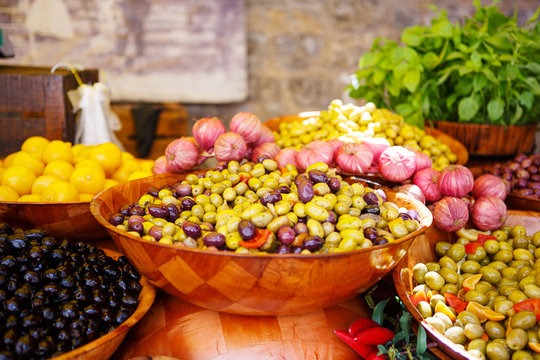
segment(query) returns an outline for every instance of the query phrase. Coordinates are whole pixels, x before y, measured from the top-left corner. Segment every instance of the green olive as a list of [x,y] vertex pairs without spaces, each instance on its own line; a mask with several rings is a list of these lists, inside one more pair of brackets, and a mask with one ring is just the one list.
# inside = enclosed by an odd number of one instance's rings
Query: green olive
[[426,265],[429,271],[439,271],[440,269],[440,265],[438,263],[432,262],[427,262]]
[[432,289],[435,290],[439,290],[445,285],[445,281],[443,277],[438,273],[434,271],[428,271],[424,276],[425,283]]
[[449,248],[451,247],[451,243],[444,241],[440,241],[435,244],[435,253],[440,257],[441,257],[445,256]]
[[493,303],[493,310],[502,314],[509,317],[510,313],[508,312],[512,311],[513,313],[513,307],[514,303],[512,301],[508,300],[502,300]]
[[512,239],[512,243],[514,248],[518,248],[527,249],[529,244],[529,240],[526,237],[522,236],[517,236],[519,237],[515,237]]
[[508,295],[508,299],[515,303],[518,303],[528,298],[527,295],[520,290],[517,289]]
[[506,330],[503,325],[498,322],[490,320],[488,320],[484,325],[484,329],[490,338],[495,339],[504,339],[505,337],[505,332]]
[[485,294],[493,289],[493,285],[486,281],[481,281],[477,283],[475,288],[474,290],[482,294],[487,295]]
[[483,294],[475,290],[470,290],[465,293],[464,299],[467,303],[472,301],[485,305],[487,304],[488,298]]
[[424,277],[428,270],[427,266],[423,263],[417,263],[413,268],[413,277],[415,281],[419,284],[425,283],[424,282]]
[[477,315],[473,313],[466,310],[463,310],[465,311],[461,311],[457,316],[457,320],[458,318],[461,322],[461,323],[465,325],[470,323],[479,324],[480,324],[480,321]]
[[[439,318],[443,323],[444,325],[444,330],[445,330],[449,328],[453,325],[452,321],[449,316],[444,313],[440,312],[438,312],[433,315],[433,317]],[[444,331],[443,332],[444,334]]]
[[532,328],[536,323],[536,316],[534,312],[525,310],[526,311],[521,311],[515,314],[512,318],[510,323],[512,328],[518,328],[526,330]]
[[464,245],[460,244],[452,244],[450,248],[448,250],[446,256],[448,256],[454,260],[456,262],[460,261],[461,260],[465,257],[466,253]]
[[455,295],[459,292],[457,285],[452,283],[447,283],[449,284],[445,284],[440,290],[440,293],[443,294],[447,292],[449,292]]
[[483,354],[485,354],[485,350],[487,345],[486,343],[487,342],[482,339],[472,339],[468,345],[467,350],[478,350]]
[[517,350],[519,351],[515,351],[512,355],[511,360],[534,360],[534,358],[532,354],[530,352],[522,350]]
[[474,274],[478,273],[478,272],[481,267],[481,265],[476,261],[471,260],[467,260],[463,262],[461,266],[461,271],[465,273],[469,273]]
[[528,342],[528,337],[526,331],[520,328],[512,328],[509,332],[506,337],[506,343],[509,349],[515,351],[523,349],[527,344]]
[[469,340],[476,339],[480,338],[484,333],[484,329],[483,329],[482,325],[478,324],[470,323],[465,325],[464,330],[464,334]]
[[465,344],[467,340],[467,338],[465,335],[464,329],[458,326],[452,326],[446,330],[444,334],[445,336],[446,337],[452,341],[457,344]]
[[523,237],[526,236],[526,230],[524,226],[520,225],[516,225],[511,229],[510,233],[514,238],[519,236]]
[[497,261],[501,261],[507,264],[513,259],[513,255],[511,250],[507,249],[501,249],[495,254],[494,255],[493,259]]
[[487,253],[491,255],[496,253],[498,252],[500,248],[499,243],[497,240],[495,240],[489,239],[491,240],[487,240],[484,244],[484,247]]
[[425,318],[425,320],[428,324],[432,325],[434,329],[442,334],[444,334],[446,329],[445,326],[444,322],[440,318],[433,316],[431,317],[429,317]]
[[495,269],[500,272],[504,269],[508,267],[506,263],[499,261],[491,261],[487,266],[491,267]]
[[466,255],[468,260],[480,261],[486,258],[487,254],[486,249],[485,251],[484,247],[480,246],[481,247],[477,247],[474,253]]
[[499,271],[493,268],[486,266],[484,266],[480,268],[479,273],[483,275],[482,279],[487,281],[491,283],[492,284],[497,284],[501,278],[501,275]]
[[417,305],[416,307],[420,314],[423,318],[427,318],[432,316],[432,309],[429,303],[425,301],[420,301]]
[[446,283],[454,283],[454,284],[458,282],[459,276],[456,271],[447,267],[442,267],[439,273],[444,279]]
[[505,278],[513,280],[517,280],[516,274],[517,276],[518,269],[513,267],[507,267],[503,269],[502,268],[501,275]]
[[510,359],[510,355],[508,351],[503,344],[498,343],[494,342],[490,342],[486,347],[486,354],[488,359],[493,360],[508,360]]
[[456,263],[453,259],[448,256],[444,256],[439,259],[439,265],[443,268],[445,267],[455,271],[459,270],[458,269],[458,267]]
[[529,250],[520,248],[518,248],[513,250],[513,257],[515,260],[530,261],[534,261],[534,256]]

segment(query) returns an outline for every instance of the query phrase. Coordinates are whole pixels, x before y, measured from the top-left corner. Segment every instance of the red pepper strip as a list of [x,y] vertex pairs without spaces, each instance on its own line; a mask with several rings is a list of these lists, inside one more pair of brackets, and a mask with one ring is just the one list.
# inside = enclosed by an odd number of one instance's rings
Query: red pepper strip
[[496,237],[493,235],[488,235],[479,233],[477,237],[477,243],[480,243],[482,246],[488,240],[496,240]]
[[409,298],[411,302],[415,307],[417,306],[419,302],[424,301],[429,302],[426,294],[424,290],[422,290],[412,295],[409,295]]
[[245,248],[257,248],[264,244],[268,239],[269,237],[272,232],[270,230],[266,229],[260,229],[256,228],[255,231],[255,235],[252,239],[248,241],[241,240],[240,239],[239,244]]
[[374,352],[377,353],[378,349],[374,346],[370,346],[353,341],[355,340],[348,333],[342,330],[335,329],[334,332],[337,336],[363,358],[367,359],[370,354]]
[[536,298],[532,298],[534,299],[529,299],[523,300],[513,306],[513,308],[516,312],[525,311],[531,311],[535,313],[537,322],[538,321],[540,321],[540,299]]
[[250,175],[240,175],[240,181],[245,183],[246,185],[251,177],[252,179],[252,176]]
[[362,331],[355,336],[354,341],[367,345],[377,346],[378,345],[385,344],[394,338],[395,334],[392,330],[384,327],[373,327],[375,328],[370,328]]
[[455,295],[449,292],[444,292],[444,297],[446,301],[452,308],[456,310],[457,314],[465,310],[467,306],[467,302],[464,301],[460,299]]
[[281,173],[281,175],[283,175],[289,171],[284,167],[280,166],[279,168]]
[[370,328],[379,326],[377,322],[376,322],[370,318],[358,318],[351,323],[348,330],[350,336],[354,337],[355,336],[361,331]]
[[472,242],[465,244],[465,250],[467,254],[474,254],[479,247],[483,247],[481,246],[484,245],[478,242]]

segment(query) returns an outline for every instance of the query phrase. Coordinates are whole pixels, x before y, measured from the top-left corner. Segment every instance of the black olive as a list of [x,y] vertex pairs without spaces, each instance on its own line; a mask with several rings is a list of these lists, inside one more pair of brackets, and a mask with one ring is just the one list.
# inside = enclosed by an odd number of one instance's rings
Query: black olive
[[42,318],[38,315],[31,314],[22,318],[22,326],[26,328],[32,327],[37,325],[38,324],[42,321]]
[[17,340],[17,334],[14,329],[9,329],[4,333],[3,338],[3,344],[7,346],[15,344],[15,343]]
[[[14,295],[18,300],[29,300],[32,296],[32,291],[31,286],[27,283],[25,283],[17,289],[15,290]],[[42,299],[38,299],[36,300],[40,300]]]
[[64,304],[61,308],[61,315],[65,318],[74,318],[77,314],[77,310],[75,306],[73,304],[69,303],[68,304]]
[[50,321],[54,319],[56,316],[56,314],[54,310],[48,307],[42,310],[42,315],[45,319]]
[[145,209],[139,205],[137,203],[130,208],[130,215],[137,215],[144,216],[145,214]]
[[93,321],[89,321],[89,322],[86,329],[86,338],[90,341],[94,340],[97,336],[99,332],[100,327],[97,322]]
[[28,240],[36,240],[40,241],[47,236],[47,234],[44,230],[38,229],[32,229],[30,230],[23,231],[25,236]]
[[101,283],[97,277],[89,277],[85,279],[84,287],[85,286],[89,288],[97,288],[100,284]]
[[9,269],[13,269],[17,264],[17,262],[14,256],[12,255],[6,255],[0,260],[0,264],[4,266],[5,268]]
[[380,214],[380,210],[378,205],[367,205],[362,209],[361,213],[364,214],[366,213],[371,214],[376,214],[376,215]]
[[122,309],[116,314],[115,318],[115,322],[118,324],[120,324],[127,320],[130,317],[131,313],[131,312],[126,309]]
[[111,324],[113,320],[111,313],[108,308],[103,308],[101,311],[101,321],[105,324]]
[[71,290],[67,288],[62,288],[58,291],[57,296],[57,298],[59,302],[64,303],[70,300],[71,298]]
[[22,357],[27,357],[31,355],[33,351],[34,344],[31,338],[28,334],[22,336],[16,341],[15,346],[15,350],[16,354]]
[[27,240],[23,234],[14,234],[9,236],[8,237],[8,242],[13,249],[18,252],[22,252],[23,251],[27,248],[28,244]]
[[41,273],[39,273],[35,271],[30,271],[30,270],[25,272],[23,277],[25,281],[31,284],[38,284],[41,280]]
[[0,285],[1,287],[5,287],[5,284],[9,281],[7,276],[5,275],[0,275]]
[[63,278],[62,278],[59,283],[62,287],[67,288],[72,288],[75,286],[76,282],[76,278],[73,276],[67,276]]
[[123,204],[119,210],[119,212],[125,217],[129,217],[131,214],[131,209],[132,205],[128,204]]
[[18,317],[15,315],[9,315],[5,321],[5,328],[7,329],[11,328],[15,328],[19,326]]
[[61,317],[59,317],[55,319],[52,324],[54,328],[59,329],[64,329],[66,326],[66,319]]
[[106,299],[106,293],[101,289],[93,289],[92,292],[92,296],[93,302],[97,304],[101,304],[105,303]]
[[57,272],[56,269],[47,269],[44,273],[44,277],[45,279],[53,281],[58,279],[59,277]]
[[4,234],[8,234],[9,235],[13,233],[13,227],[6,223],[0,223],[0,233]]
[[136,306],[138,303],[138,298],[130,295],[127,295],[122,298],[122,303],[125,305],[132,307]]
[[71,339],[70,336],[69,332],[65,329],[63,329],[58,332],[58,334],[57,339],[61,341],[66,341]]
[[83,311],[84,313],[85,314],[91,317],[96,317],[100,315],[101,315],[101,308],[96,304],[91,304],[87,306],[86,306]]
[[1,302],[7,299],[7,294],[5,290],[4,289],[0,289],[0,302]]
[[90,299],[90,298],[89,294],[87,290],[82,288],[77,288],[73,293],[73,298],[78,301],[83,302],[85,302]]
[[16,299],[10,298],[11,299],[7,299],[4,303],[4,309],[9,312],[19,312],[20,310],[19,304]]
[[51,259],[52,259],[58,262],[63,261],[65,257],[64,251],[59,249],[54,249],[51,254]]
[[44,339],[40,341],[39,342],[36,349],[36,354],[39,355],[45,355],[49,353],[53,348],[54,345],[53,345],[52,341],[51,341]]

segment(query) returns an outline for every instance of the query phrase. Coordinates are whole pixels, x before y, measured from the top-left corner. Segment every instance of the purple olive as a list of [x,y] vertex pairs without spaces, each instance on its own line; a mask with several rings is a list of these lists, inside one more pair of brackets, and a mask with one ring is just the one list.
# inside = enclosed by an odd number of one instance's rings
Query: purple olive
[[114,226],[116,226],[122,224],[124,220],[124,216],[120,213],[115,213],[111,215],[109,219],[109,223]]
[[134,231],[142,235],[143,233],[144,228],[142,224],[142,222],[134,222],[130,224],[128,224],[128,231]]
[[261,197],[260,201],[262,205],[273,204],[283,199],[280,193],[275,191],[271,191],[266,193]]
[[520,162],[520,164],[522,168],[526,168],[532,165],[533,165],[533,159],[531,158],[528,158],[524,159],[524,160]]
[[518,178],[527,179],[527,181],[530,177],[530,174],[525,169],[521,169],[517,171],[516,175]]
[[316,169],[315,169],[308,171],[308,175],[310,179],[313,183],[327,183],[328,181],[328,177],[325,173],[320,170]]
[[294,230],[297,235],[299,235],[303,233],[307,233],[309,231],[306,224],[301,222],[296,222],[298,223],[294,225]]
[[298,193],[298,197],[299,199],[302,203],[306,203],[312,200],[314,196],[314,190],[311,181],[298,181],[300,182],[296,183]]
[[312,252],[316,251],[322,248],[324,242],[321,237],[315,236],[307,236],[304,240],[303,245],[304,249],[306,249]]
[[337,177],[333,177],[329,179],[328,183],[329,187],[333,194],[340,190],[341,186],[341,182]]
[[252,239],[255,235],[255,227],[253,223],[251,221],[247,220],[241,220],[238,224],[238,231],[243,240],[247,241]]
[[187,184],[183,184],[181,183],[177,185],[175,189],[176,195],[177,193],[179,197],[183,197],[192,195],[192,190],[191,185]]
[[192,207],[196,205],[196,203],[194,199],[190,197],[183,197],[181,201],[181,206],[182,210],[191,210]]
[[159,191],[154,187],[150,187],[147,191],[147,195],[148,194],[154,197],[158,197],[158,195]]
[[303,248],[300,246],[296,246],[292,248],[292,253],[296,254],[300,254],[302,252]]
[[533,159],[533,165],[539,167],[540,167],[540,155],[535,155]]
[[307,222],[307,216],[305,217],[299,217],[298,219],[298,223],[301,223],[306,224]]
[[540,182],[540,174],[536,174],[532,175],[530,180],[534,182]]
[[203,239],[203,243],[208,247],[213,246],[217,248],[221,248],[225,245],[226,239],[224,235],[218,232],[211,232],[206,235],[205,235]]
[[[276,253],[279,254],[286,254],[291,253],[291,249],[286,245],[281,245],[276,249]],[[301,252],[301,247],[300,250]]]
[[215,170],[220,171],[220,172],[228,168],[228,162],[223,161],[218,163],[217,164],[215,168]]
[[386,202],[387,201],[387,197],[385,191],[382,189],[375,189],[374,192],[380,197],[382,202]]
[[145,219],[140,215],[131,215],[128,219],[128,226],[133,223],[141,223],[145,222]]
[[538,173],[539,171],[537,166],[532,165],[525,168],[525,169],[531,176]]
[[329,216],[328,217],[324,222],[329,222],[333,224],[336,224],[337,220],[337,216],[335,212],[331,211],[328,211]]
[[376,228],[372,227],[366,227],[363,232],[365,238],[373,242],[378,236],[378,232]]
[[388,243],[388,239],[386,237],[382,236],[378,236],[375,240],[374,242],[373,240],[373,245],[382,245]]
[[288,245],[292,243],[295,239],[296,235],[295,230],[289,226],[283,226],[278,230],[277,234],[279,241],[283,244]]
[[182,224],[182,228],[185,234],[190,237],[194,239],[200,238],[202,231],[200,227],[197,223],[190,221],[184,221]]
[[529,188],[534,189],[532,190],[536,190],[540,189],[540,182],[529,182]]
[[161,226],[153,225],[149,230],[148,234],[156,239],[156,240],[160,240],[162,237],[162,228]]
[[281,194],[287,194],[291,192],[290,188],[288,186],[284,185],[277,187],[275,191]]
[[534,194],[534,193],[533,189],[527,188],[522,188],[517,191],[517,194],[523,196],[528,196]]
[[132,206],[130,210],[130,215],[138,215],[142,216],[145,215],[145,209],[139,205],[137,204],[136,204]]
[[410,217],[411,219],[415,220],[419,220],[419,215],[417,211],[413,209],[411,209],[407,211],[407,213]]
[[166,206],[166,207],[168,211],[167,221],[171,222],[175,222],[180,216],[180,211],[176,204],[171,203],[167,205]]
[[513,183],[514,188],[519,189],[523,189],[527,188],[528,183],[527,179],[521,178],[517,179],[515,179],[514,184]]
[[132,205],[128,204],[123,204],[125,205],[122,205],[119,211],[123,216],[127,217],[131,215],[131,209]]
[[367,205],[375,205],[379,204],[379,199],[376,193],[372,192],[373,191],[369,191],[364,194],[363,198]]
[[404,221],[407,220],[411,220],[411,216],[407,213],[405,213],[401,212],[403,213],[399,213],[399,217],[401,217]]
[[149,214],[155,218],[161,218],[166,219],[169,215],[169,211],[165,205],[159,204],[149,204],[147,208]]
[[519,163],[526,159],[527,159],[527,155],[522,153],[523,154],[519,154],[514,158],[514,162],[515,161]]
[[213,231],[214,229],[214,228],[213,224],[212,224],[208,222],[202,222],[201,221],[200,226],[202,230],[203,228],[207,230],[208,231]]
[[372,214],[379,215],[380,213],[380,209],[378,205],[367,205],[362,209],[361,213],[364,214]]

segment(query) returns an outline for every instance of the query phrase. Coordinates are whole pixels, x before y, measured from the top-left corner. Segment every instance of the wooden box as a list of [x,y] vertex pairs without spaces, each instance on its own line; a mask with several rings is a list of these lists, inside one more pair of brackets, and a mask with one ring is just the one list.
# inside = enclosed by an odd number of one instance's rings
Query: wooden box
[[[0,158],[18,150],[26,138],[36,135],[41,135],[51,140],[58,139],[66,141],[73,141],[75,124],[75,114],[67,96],[67,91],[78,88],[78,82],[69,70],[59,69],[53,75],[48,67],[0,66]],[[98,81],[98,71],[93,69],[78,72],[84,83],[93,83]]]

